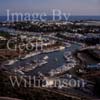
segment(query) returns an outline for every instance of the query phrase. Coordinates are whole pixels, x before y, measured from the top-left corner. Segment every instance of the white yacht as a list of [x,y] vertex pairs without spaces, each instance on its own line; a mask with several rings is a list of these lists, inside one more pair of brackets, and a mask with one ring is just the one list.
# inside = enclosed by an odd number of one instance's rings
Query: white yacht
[[39,63],[38,66],[41,66],[48,63],[47,61],[43,60],[41,60],[43,61]]
[[46,56],[42,59],[46,60],[50,57]]
[[64,46],[60,46],[59,48],[60,50],[64,50],[66,48]]
[[19,70],[16,72],[22,75],[26,74],[25,73]]
[[16,62],[18,61],[16,60],[8,60],[8,63],[4,65],[12,65]]

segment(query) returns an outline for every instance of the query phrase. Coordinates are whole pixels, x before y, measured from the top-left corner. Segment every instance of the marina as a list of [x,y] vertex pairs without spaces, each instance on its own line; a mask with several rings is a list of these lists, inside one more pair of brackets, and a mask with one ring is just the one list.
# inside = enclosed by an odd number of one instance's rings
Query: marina
[[[44,74],[48,74],[50,71],[51,70],[55,70],[60,67],[65,65],[62,65],[65,63],[69,63],[69,65],[66,65],[67,66],[63,68],[66,68],[66,70],[70,68],[71,67],[67,67],[71,64],[72,67],[74,63],[75,65],[75,60],[73,60],[73,58],[71,56],[71,52],[68,51],[71,50],[72,52],[78,48],[80,48],[80,45],[74,44],[72,44],[69,48],[65,48],[64,50],[64,48],[59,51],[57,50],[58,51],[53,50],[52,52],[46,53],[41,53],[39,52],[35,53],[31,53],[25,57],[20,59],[16,62],[11,64],[12,65],[7,64],[9,65],[6,64],[6,67],[7,65],[9,69],[17,70],[15,69],[25,72],[25,74],[30,75],[37,75],[39,71],[40,72]],[[33,61],[37,62],[35,65],[33,62]],[[65,55],[67,58],[68,59],[65,59]],[[69,58],[69,62],[68,60]],[[41,61],[43,62],[40,62]],[[42,67],[39,67],[40,66]]]

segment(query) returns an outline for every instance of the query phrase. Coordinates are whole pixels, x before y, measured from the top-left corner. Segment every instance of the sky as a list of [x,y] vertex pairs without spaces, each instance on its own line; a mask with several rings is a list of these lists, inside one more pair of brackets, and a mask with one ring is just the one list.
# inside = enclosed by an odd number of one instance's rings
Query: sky
[[0,15],[2,15],[6,14],[6,9],[8,9],[12,12],[22,12],[22,13],[26,12],[33,13],[31,12],[36,12],[40,13],[45,12],[49,14],[51,13],[53,9],[58,9],[65,13],[69,13],[73,15],[100,15],[100,0],[0,0]]

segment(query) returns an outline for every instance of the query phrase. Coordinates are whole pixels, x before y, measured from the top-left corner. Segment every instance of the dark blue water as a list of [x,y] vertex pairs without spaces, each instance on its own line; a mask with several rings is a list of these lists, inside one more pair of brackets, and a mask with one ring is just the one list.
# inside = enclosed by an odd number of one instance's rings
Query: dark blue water
[[[68,22],[69,21],[74,21],[87,20],[99,20],[100,22],[100,16],[69,16]],[[6,22],[7,20],[7,16],[0,16],[0,22]],[[47,16],[45,17],[46,21],[48,21],[53,20],[53,16]],[[58,21],[59,19],[56,15],[55,19],[57,19],[54,21]],[[64,19],[63,15],[61,20],[65,21],[65,17]],[[12,21],[12,17],[10,17],[10,21]],[[36,18],[36,20],[41,20],[38,18]],[[18,19],[19,21],[21,20],[19,19]],[[15,20],[16,22],[16,17]],[[23,17],[23,19],[24,19],[24,18]],[[33,21],[34,21],[34,20],[33,19]]]

